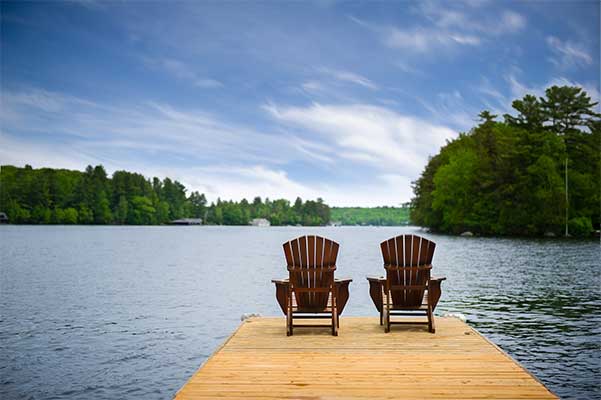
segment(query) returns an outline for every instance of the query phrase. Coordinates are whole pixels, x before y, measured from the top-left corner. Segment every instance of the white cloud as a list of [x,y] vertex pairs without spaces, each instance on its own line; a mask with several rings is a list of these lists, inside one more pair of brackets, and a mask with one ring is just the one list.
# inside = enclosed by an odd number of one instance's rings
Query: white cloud
[[527,24],[526,18],[522,15],[514,11],[509,10],[505,10],[499,14],[495,13],[492,15],[483,15],[480,13],[469,13],[472,11],[464,7],[452,9],[448,7],[449,3],[446,5],[436,2],[426,1],[421,1],[417,8],[416,13],[423,15],[435,25],[441,28],[448,29],[458,29],[464,32],[479,32],[486,35],[499,35],[518,32],[524,28]]
[[375,32],[381,36],[384,44],[390,47],[421,53],[433,53],[459,46],[477,46],[495,36],[515,33],[525,28],[527,24],[526,18],[517,12],[506,10],[497,15],[491,16],[472,13],[464,8],[449,8],[444,4],[427,1],[422,1],[414,9],[415,14],[426,19],[430,23],[422,24],[416,24],[412,27],[404,28],[376,25],[351,16],[351,20],[360,25]]
[[416,177],[427,161],[427,157],[438,150],[445,140],[455,136],[455,132],[445,126],[432,124],[414,117],[399,114],[386,108],[362,104],[348,105],[322,105],[316,103],[306,107],[281,107],[274,105],[268,105],[264,108],[276,119],[302,129],[318,134],[325,140],[334,144],[330,147],[336,148],[339,155],[343,158],[368,164],[372,167],[385,171],[395,171],[405,176]]
[[352,72],[343,70],[338,70],[327,68],[321,68],[320,71],[340,81],[352,83],[370,89],[374,90],[378,89],[378,86],[368,78]]
[[308,162],[322,163],[328,157],[321,148],[306,150],[310,145],[310,140],[300,140],[286,133],[263,132],[229,122],[202,110],[178,110],[167,104],[149,103],[132,106],[119,104],[107,106],[52,92],[31,89],[18,92],[2,91],[2,110],[0,116],[4,134],[14,136],[35,136],[41,140],[67,140],[81,150],[95,154],[99,162],[112,158],[115,153],[131,152],[140,156],[163,155],[156,162],[172,157],[186,160],[190,163],[205,163],[225,159],[235,162],[282,164],[296,159]]
[[404,61],[399,61],[395,62],[395,64],[398,68],[407,73],[416,75],[420,76],[424,76],[425,75],[423,71],[419,69]]
[[145,58],[144,61],[149,67],[162,70],[180,80],[187,81],[193,85],[200,88],[217,88],[223,86],[221,82],[217,80],[200,76],[193,68],[179,60],[168,58],[153,59],[151,58]]
[[194,85],[201,88],[215,88],[223,86],[223,84],[215,79],[210,79],[207,78],[203,79],[197,79],[194,81]]
[[423,53],[453,45],[463,45],[476,46],[480,44],[480,38],[476,36],[444,31],[425,29],[402,30],[395,28],[390,28],[385,38],[385,42],[389,47],[408,50],[412,50]]
[[507,11],[502,14],[502,16],[500,24],[496,26],[496,31],[498,34],[503,33],[513,33],[522,30],[526,25],[526,18],[522,16],[522,15],[512,11]]
[[546,40],[548,45],[555,55],[555,57],[550,59],[550,61],[559,67],[565,69],[577,66],[587,66],[593,63],[592,57],[582,46],[569,41],[563,41],[556,37],[552,36],[548,36]]
[[95,164],[98,160],[83,153],[77,148],[65,143],[56,143],[50,146],[8,136],[5,132],[0,132],[0,165],[13,165],[22,166],[26,164],[31,164],[34,168],[51,166],[57,168],[75,169],[80,170],[88,164]]
[[416,99],[431,115],[433,119],[442,123],[449,124],[453,127],[462,131],[466,131],[472,128],[475,124],[475,117],[479,111],[468,105],[459,91],[455,90],[451,92],[442,92],[437,94],[436,97],[426,100],[419,97]]
[[305,82],[301,85],[303,89],[304,90],[308,92],[321,92],[325,90],[325,86],[321,83],[318,81],[314,80],[310,80]]

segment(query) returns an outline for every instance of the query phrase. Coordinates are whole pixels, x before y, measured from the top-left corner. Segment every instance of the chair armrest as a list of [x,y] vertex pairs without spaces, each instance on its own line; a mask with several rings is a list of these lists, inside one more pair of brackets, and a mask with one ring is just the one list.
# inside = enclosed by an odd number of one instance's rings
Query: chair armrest
[[282,278],[280,279],[272,279],[271,281],[272,283],[281,284],[287,284],[289,283],[289,279],[287,278]]
[[366,279],[371,282],[382,282],[382,283],[386,281],[386,278],[381,276],[378,277],[374,276],[367,276]]
[[342,277],[344,278],[335,278],[334,281],[337,282],[352,282],[352,278]]
[[432,281],[443,281],[447,279],[446,277],[442,276],[434,276],[429,279]]

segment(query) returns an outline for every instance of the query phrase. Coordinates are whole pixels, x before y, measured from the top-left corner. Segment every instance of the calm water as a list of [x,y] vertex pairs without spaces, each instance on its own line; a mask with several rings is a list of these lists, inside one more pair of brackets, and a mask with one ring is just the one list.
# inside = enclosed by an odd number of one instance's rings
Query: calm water
[[447,276],[437,314],[449,311],[465,313],[469,322],[529,369],[551,389],[563,398],[601,398],[601,330],[600,247],[598,241],[533,240],[449,237],[425,234],[414,228],[345,227],[341,228],[167,227],[118,227],[0,226],[0,397],[4,399],[170,398],[238,324],[242,313],[258,312],[264,315],[280,315],[270,278],[285,276],[281,243],[300,234],[313,233],[329,237],[341,243],[338,275],[354,277],[345,315],[377,315],[369,297],[365,275],[382,273],[379,242],[396,234],[416,232],[437,242],[434,274]]

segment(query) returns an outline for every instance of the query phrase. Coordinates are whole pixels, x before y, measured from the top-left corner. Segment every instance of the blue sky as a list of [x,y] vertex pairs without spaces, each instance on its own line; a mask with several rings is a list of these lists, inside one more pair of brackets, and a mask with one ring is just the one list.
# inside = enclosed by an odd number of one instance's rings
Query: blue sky
[[124,169],[152,176],[177,178],[191,190],[205,192],[210,200],[260,196],[274,198],[322,198],[331,205],[397,205],[412,198],[410,185],[442,144],[474,126],[477,114],[485,108],[499,114],[510,112],[511,101],[528,93],[542,95],[551,84],[582,85],[594,99],[599,99],[600,2],[596,1],[503,2],[499,1],[407,2],[120,2],[86,1],[41,3],[1,2],[1,56],[0,163],[82,169],[88,164],[103,164],[109,172]]

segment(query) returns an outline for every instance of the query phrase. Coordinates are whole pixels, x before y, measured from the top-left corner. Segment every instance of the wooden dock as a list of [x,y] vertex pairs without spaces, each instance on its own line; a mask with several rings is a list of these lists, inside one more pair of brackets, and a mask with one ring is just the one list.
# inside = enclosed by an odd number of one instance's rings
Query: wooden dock
[[520,365],[500,349],[466,324],[455,318],[436,318],[437,334],[429,334],[423,326],[409,325],[394,326],[391,333],[385,334],[377,318],[345,317],[340,320],[339,337],[333,337],[327,328],[296,329],[292,337],[286,337],[284,318],[255,318],[245,321],[231,337],[206,362],[178,392],[175,399],[229,398],[250,399],[373,399],[377,398],[406,399],[557,399],[554,395]]

